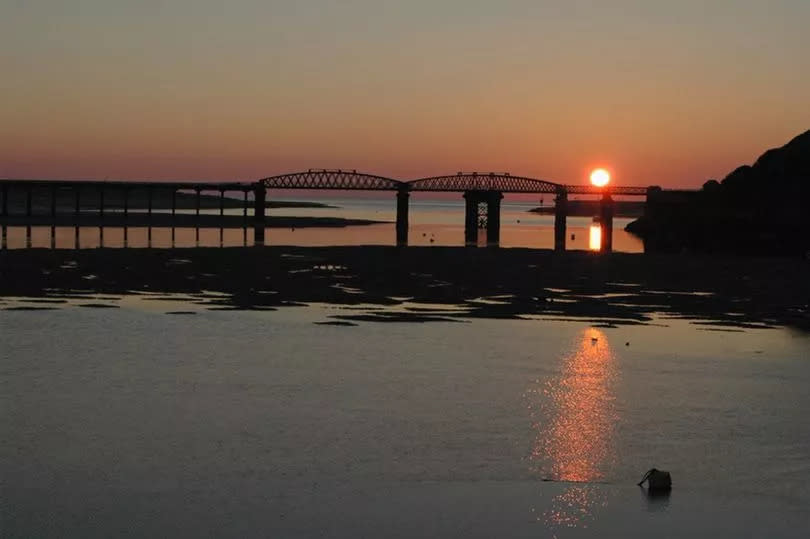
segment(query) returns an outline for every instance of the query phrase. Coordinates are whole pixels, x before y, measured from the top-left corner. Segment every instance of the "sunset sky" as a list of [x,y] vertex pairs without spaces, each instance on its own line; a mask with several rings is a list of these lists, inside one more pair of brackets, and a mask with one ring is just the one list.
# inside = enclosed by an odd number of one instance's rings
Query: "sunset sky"
[[35,178],[245,180],[313,167],[350,168],[402,179],[466,170],[507,171],[563,183],[583,183],[594,166],[611,169],[616,184],[695,187],[810,129],[810,1],[806,0],[564,0],[396,0],[309,1],[305,0],[2,0],[0,14],[0,177]]

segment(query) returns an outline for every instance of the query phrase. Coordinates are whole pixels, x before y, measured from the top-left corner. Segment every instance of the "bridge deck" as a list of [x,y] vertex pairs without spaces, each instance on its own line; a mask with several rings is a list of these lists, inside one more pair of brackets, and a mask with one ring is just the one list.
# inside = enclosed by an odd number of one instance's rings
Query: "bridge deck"
[[120,189],[145,189],[154,188],[171,190],[232,191],[253,191],[255,183],[237,182],[176,181],[169,182],[138,180],[134,181],[122,180],[101,181],[97,180],[25,179],[0,179],[0,187],[6,186],[26,188],[69,188],[86,187]]

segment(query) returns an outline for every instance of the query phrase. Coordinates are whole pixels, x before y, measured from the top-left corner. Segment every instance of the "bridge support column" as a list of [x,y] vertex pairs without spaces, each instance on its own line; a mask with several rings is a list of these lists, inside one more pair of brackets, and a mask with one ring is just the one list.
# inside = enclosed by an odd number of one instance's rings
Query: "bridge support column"
[[124,221],[123,228],[124,240],[123,238],[125,248],[128,247],[128,240],[129,208],[129,197],[130,191],[129,187],[123,187],[123,207]]
[[8,216],[8,186],[4,184],[2,187],[2,206],[0,206],[0,218],[2,218],[2,226],[0,232],[0,249],[7,250],[7,226],[6,219]]
[[479,226],[483,227],[483,218],[479,224],[479,204],[487,204],[486,215],[487,246],[498,246],[500,238],[500,209],[503,196],[500,191],[490,190],[477,190],[464,192],[465,204],[465,246],[477,246],[478,240]]
[[50,237],[50,246],[53,250],[56,246],[56,241],[55,237],[56,231],[56,203],[57,191],[55,186],[51,186],[50,191],[50,214],[51,218]]
[[560,252],[565,251],[566,247],[567,221],[568,192],[563,188],[558,188],[555,201],[554,241],[554,250]]
[[258,182],[254,187],[254,246],[264,246],[265,242],[265,219],[266,197],[266,189],[264,185]]
[[465,203],[465,246],[477,246],[478,228],[478,207],[480,196],[478,192],[474,191],[468,191],[464,193]]
[[502,193],[497,191],[487,191],[487,247],[496,247],[499,245],[500,233],[500,217],[501,201],[503,197]]
[[409,197],[410,195],[407,188],[401,188],[397,193],[396,233],[396,245],[399,247],[407,246],[408,242],[409,216]]
[[175,248],[176,233],[175,229],[176,221],[177,195],[177,190],[173,188],[172,191],[172,197],[171,220],[171,244],[172,248]]
[[195,190],[195,246],[198,247],[200,246],[200,219],[201,197],[201,187],[197,187]]
[[99,190],[99,245],[102,249],[104,246],[104,217],[105,193],[104,186],[101,186]]
[[605,192],[602,197],[600,207],[600,219],[602,236],[601,247],[601,252],[608,253],[612,251],[613,235],[613,226],[614,204],[613,200],[609,192]]
[[248,222],[248,191],[244,189],[243,194],[244,199],[243,204],[243,246],[247,246]]
[[79,223],[81,207],[81,187],[77,185],[74,187],[75,195],[74,222],[74,243],[75,249],[80,249],[80,223]]
[[219,233],[219,246],[222,247],[224,246],[224,226],[223,222],[224,218],[224,209],[225,193],[225,189],[220,188],[219,209],[220,222]]
[[[32,215],[32,200],[33,196],[32,189],[29,185],[26,190],[26,215],[29,219]],[[26,225],[26,248],[31,248],[32,244],[32,229],[30,221]]]
[[153,198],[153,190],[151,184],[147,188],[147,221],[148,219],[147,228],[147,244],[148,248],[152,249],[152,220]]

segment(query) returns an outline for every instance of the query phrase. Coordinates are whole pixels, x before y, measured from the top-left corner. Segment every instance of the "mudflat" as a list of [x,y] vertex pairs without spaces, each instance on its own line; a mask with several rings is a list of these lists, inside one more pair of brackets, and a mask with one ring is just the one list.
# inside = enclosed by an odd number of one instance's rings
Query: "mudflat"
[[657,315],[691,318],[711,329],[781,326],[810,330],[810,261],[796,258],[766,258],[681,255],[597,254],[581,251],[558,253],[548,250],[447,247],[305,247],[59,250],[33,249],[0,251],[0,295],[39,298],[132,293],[205,295],[216,291],[217,297],[208,301],[212,308],[264,309],[308,303],[323,303],[363,306],[334,317],[337,321],[406,321],[423,322],[481,317],[500,318],[547,317],[585,319],[604,325],[651,323]]

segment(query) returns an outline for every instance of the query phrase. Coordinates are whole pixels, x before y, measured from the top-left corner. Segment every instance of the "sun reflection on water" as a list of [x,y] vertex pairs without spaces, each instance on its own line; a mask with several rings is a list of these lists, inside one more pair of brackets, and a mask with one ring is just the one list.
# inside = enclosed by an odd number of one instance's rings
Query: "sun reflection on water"
[[533,427],[536,432],[535,442],[530,459],[534,473],[547,480],[577,483],[569,486],[552,500],[551,508],[543,515],[547,525],[557,527],[585,526],[593,513],[593,509],[606,503],[602,489],[584,484],[604,481],[608,469],[614,464],[615,458],[613,439],[616,416],[612,387],[616,372],[615,356],[604,333],[594,328],[588,328],[579,335],[571,351],[564,357],[560,374],[532,391]]
[[601,250],[601,245],[602,235],[601,226],[598,224],[591,224],[589,231],[589,249],[593,251],[597,251]]

